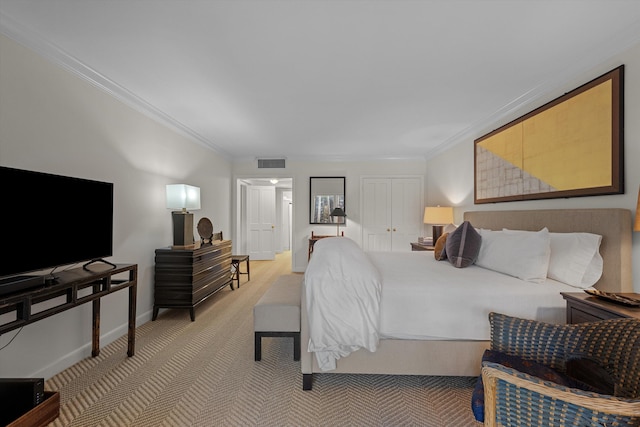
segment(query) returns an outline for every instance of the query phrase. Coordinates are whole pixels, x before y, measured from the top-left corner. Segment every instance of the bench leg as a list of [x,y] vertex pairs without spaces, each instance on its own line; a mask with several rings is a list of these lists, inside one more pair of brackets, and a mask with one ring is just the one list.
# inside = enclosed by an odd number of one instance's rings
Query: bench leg
[[301,356],[301,347],[300,343],[301,343],[300,333],[298,332],[299,333],[294,333],[293,337],[294,339],[294,361],[299,361]]
[[311,390],[312,388],[312,384],[313,374],[303,374],[303,390]]
[[301,354],[300,344],[301,340],[300,336],[300,332],[254,332],[254,361],[261,361],[261,339],[264,337],[292,337],[294,341],[294,361],[299,361]]
[[260,361],[261,359],[261,340],[262,336],[259,332],[255,332],[254,343],[254,357],[255,361]]

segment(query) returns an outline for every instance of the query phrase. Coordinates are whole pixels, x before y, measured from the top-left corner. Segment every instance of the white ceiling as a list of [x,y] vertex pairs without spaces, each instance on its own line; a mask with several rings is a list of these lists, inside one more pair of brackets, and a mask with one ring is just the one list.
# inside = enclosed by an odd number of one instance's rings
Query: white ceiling
[[97,84],[137,108],[231,158],[279,157],[296,158],[393,158],[426,157],[452,143],[475,138],[514,108],[543,96],[577,74],[640,42],[640,1],[636,0],[423,0],[252,0],[0,0],[0,31]]

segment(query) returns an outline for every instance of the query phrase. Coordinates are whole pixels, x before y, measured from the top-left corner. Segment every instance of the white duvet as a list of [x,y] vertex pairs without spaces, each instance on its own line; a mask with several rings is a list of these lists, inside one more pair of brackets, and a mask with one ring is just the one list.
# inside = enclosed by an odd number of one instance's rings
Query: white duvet
[[492,310],[512,316],[552,323],[564,323],[566,319],[566,304],[560,292],[578,292],[582,290],[550,279],[542,283],[530,282],[474,265],[464,268],[455,268],[447,261],[436,261],[432,252],[384,253],[370,252],[366,254],[381,273],[383,281],[380,314],[380,338],[484,340],[490,339],[490,327],[487,316]]
[[380,339],[388,338],[405,339],[443,339],[490,340],[489,312],[493,311],[519,317],[554,323],[565,323],[565,302],[559,292],[576,292],[577,288],[549,279],[543,283],[533,283],[473,265],[466,268],[456,268],[446,261],[435,261],[432,252],[389,253],[363,252],[356,243],[346,237],[322,239],[316,242],[313,255],[305,273],[305,287],[310,337],[308,351],[315,353],[320,369],[325,371],[335,369],[336,360],[362,348],[375,353]]
[[367,255],[350,239],[343,237],[319,239],[315,244],[313,255],[306,270],[304,282],[309,323],[310,335],[308,351],[315,353],[319,367],[323,370],[335,370],[336,360],[362,348],[375,352],[379,342],[379,319],[381,288],[381,280],[379,272],[373,265]]

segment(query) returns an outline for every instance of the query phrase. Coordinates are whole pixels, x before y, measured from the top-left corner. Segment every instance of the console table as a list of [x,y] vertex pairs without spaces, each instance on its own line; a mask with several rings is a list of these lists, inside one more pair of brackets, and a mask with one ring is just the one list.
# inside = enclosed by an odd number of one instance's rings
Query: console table
[[[15,312],[15,320],[10,320],[0,325],[0,335],[13,330],[89,302],[92,302],[93,309],[92,342],[92,357],[98,356],[100,351],[100,299],[104,296],[123,289],[129,289],[128,332],[128,345],[127,354],[130,358],[135,352],[135,335],[137,280],[137,264],[118,264],[114,267],[110,265],[93,263],[85,269],[81,267],[63,271],[56,273],[57,280],[53,284],[5,295],[0,296],[0,314]],[[45,302],[48,308],[38,311],[38,305]],[[55,299],[61,300],[57,305]]]

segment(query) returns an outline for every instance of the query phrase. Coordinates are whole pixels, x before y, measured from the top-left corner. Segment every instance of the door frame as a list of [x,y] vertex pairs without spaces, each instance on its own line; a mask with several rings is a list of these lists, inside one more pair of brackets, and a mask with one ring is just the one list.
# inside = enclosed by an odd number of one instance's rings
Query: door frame
[[[232,222],[232,241],[233,253],[248,253],[247,218],[247,214],[246,210],[247,204],[247,195],[246,188],[251,180],[261,180],[275,178],[280,180],[291,179],[291,192],[292,202],[295,206],[295,178],[290,175],[267,174],[253,175],[242,174],[233,176],[232,187],[232,210],[231,214]],[[296,244],[295,239],[292,240],[290,250],[292,254],[291,259],[291,267],[293,272],[294,258]],[[293,233],[295,222],[295,209],[292,209],[290,217],[290,227]],[[276,225],[279,220],[281,218],[276,218]],[[276,189],[276,194],[280,193]]]

